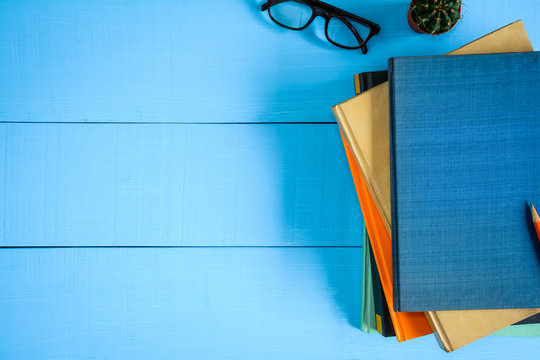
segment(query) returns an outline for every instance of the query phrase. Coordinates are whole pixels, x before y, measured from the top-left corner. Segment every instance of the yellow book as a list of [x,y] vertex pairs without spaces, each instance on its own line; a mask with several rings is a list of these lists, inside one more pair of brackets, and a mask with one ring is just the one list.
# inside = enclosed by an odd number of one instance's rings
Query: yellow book
[[[390,170],[389,120],[388,83],[384,83],[334,107],[333,111],[355,160],[388,233],[391,234]],[[506,309],[502,310],[480,310],[434,311],[424,313],[442,348],[450,352],[507,326],[540,312],[540,309]],[[521,21],[517,21],[464,46],[448,54],[453,55],[534,51]],[[385,287],[385,296],[388,300],[387,292],[392,291]],[[391,257],[384,262],[391,265]],[[391,273],[391,268],[382,270]],[[377,259],[377,266],[382,266]]]

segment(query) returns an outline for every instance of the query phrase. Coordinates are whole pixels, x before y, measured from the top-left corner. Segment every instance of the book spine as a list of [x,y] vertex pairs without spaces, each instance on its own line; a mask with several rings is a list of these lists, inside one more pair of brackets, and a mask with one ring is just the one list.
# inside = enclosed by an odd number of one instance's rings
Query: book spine
[[363,72],[365,73],[360,73],[355,76],[356,79],[358,79],[358,88],[357,95],[360,93],[365,91],[371,88],[370,83],[371,83],[372,73],[368,72]]
[[371,256],[370,252],[368,234],[364,225],[363,244],[363,271],[362,302],[361,330],[368,333],[377,332],[376,311],[373,278],[371,273],[373,266],[371,262]]
[[540,313],[537,314],[532,316],[516,323],[516,324],[513,325],[536,324],[540,323]]
[[339,125],[341,135],[344,145],[347,158],[350,165],[357,194],[361,204],[362,210],[366,225],[371,224],[371,226],[367,226],[368,232],[371,231],[378,241],[371,241],[372,247],[376,260],[380,261],[378,268],[381,278],[384,276],[386,287],[383,283],[383,294],[388,304],[389,313],[394,327],[396,338],[400,342],[428,334],[432,332],[427,321],[424,313],[417,312],[409,313],[398,313],[393,310],[393,303],[390,267],[386,260],[392,257],[384,254],[389,250],[382,245],[381,241],[390,242],[389,233],[386,229],[380,214],[376,209],[376,205],[371,198],[369,189],[367,185],[368,181],[360,170],[360,165],[361,160],[357,159],[353,152],[356,148],[352,131],[346,117],[346,113],[341,104],[332,107],[332,111]]
[[360,83],[361,79],[362,73],[358,73],[354,75],[355,96],[361,93],[363,91]]
[[377,267],[375,263],[375,259],[373,255],[373,251],[369,246],[369,237],[367,242],[365,245],[369,250],[370,254],[371,268],[373,289],[374,301],[375,312],[376,320],[376,328],[379,333],[384,336],[383,322],[382,317],[382,307],[384,296],[380,284],[380,280],[378,276],[378,272]]
[[[386,299],[383,292],[381,282],[376,263],[373,257],[373,251],[371,247],[369,239],[363,243],[368,249],[370,253],[371,263],[371,281],[373,289],[373,296],[375,304],[376,328],[379,333],[386,337],[391,337],[396,336],[394,329],[394,325],[391,317]],[[374,71],[370,72],[358,73],[354,75],[355,95],[359,95],[359,94],[383,83],[388,80],[387,71]],[[364,224],[365,237],[368,237],[366,227]]]
[[[382,319],[384,332],[383,330],[383,336],[388,337],[392,337],[396,336],[392,320],[390,315],[388,306],[386,301],[382,301]],[[382,284],[381,286],[381,295],[382,293]],[[383,297],[384,299],[384,295],[383,293]]]
[[[362,211],[366,224],[376,222],[376,214],[372,214],[372,210],[365,202],[367,197],[368,191],[367,187],[363,183],[361,179],[362,175],[357,167],[351,167],[351,171],[353,175],[353,180],[355,184],[356,191],[361,204]],[[393,311],[390,311],[397,339],[401,342],[409,339],[405,337],[402,323],[401,325],[400,316],[407,318],[408,313],[399,314]],[[340,134],[345,147],[345,151],[347,159],[350,164],[354,164],[355,160],[351,150],[348,145],[346,138],[345,130],[340,126]],[[335,105],[332,110],[338,122],[345,118],[340,105]],[[379,244],[374,243],[370,241],[374,254],[377,253],[382,254],[383,250]],[[368,226],[368,233],[370,230],[376,231],[375,226],[371,229]],[[385,299],[389,302],[393,300],[390,297]]]
[[[366,227],[364,223],[363,250],[363,264],[364,268],[363,275],[364,273],[363,284],[363,297],[362,320],[361,331],[370,333],[368,332],[378,331],[376,315],[375,294],[374,295],[375,287],[373,281],[372,270],[374,265],[371,261],[372,255],[370,251],[369,241]],[[361,74],[354,74],[354,90],[356,96],[362,92],[360,82],[360,78]],[[351,174],[353,170],[351,167]]]
[[455,350],[450,342],[450,340],[447,335],[442,324],[437,315],[437,312],[433,311],[428,311],[430,312],[425,312],[426,317],[429,324],[432,329],[436,339],[440,347],[447,352],[451,352]]
[[389,104],[390,158],[391,210],[391,220],[392,224],[391,228],[392,246],[392,260],[393,292],[393,301],[394,311],[400,311],[399,280],[399,267],[398,234],[397,211],[397,202],[395,190],[396,188],[395,163],[395,105],[394,82],[394,73],[393,69],[394,65],[394,59],[390,58],[388,63],[389,93]]
[[357,95],[362,92],[366,91],[387,81],[388,80],[387,73],[386,69],[381,71],[376,71],[360,73],[355,75],[355,81],[356,93]]
[[377,331],[383,336],[388,337],[395,336],[392,320],[390,315],[387,303],[382,289],[382,285],[375,260],[373,256],[373,251],[370,244],[368,239],[366,246],[368,246],[370,250],[371,262],[371,268],[373,288],[375,307]]

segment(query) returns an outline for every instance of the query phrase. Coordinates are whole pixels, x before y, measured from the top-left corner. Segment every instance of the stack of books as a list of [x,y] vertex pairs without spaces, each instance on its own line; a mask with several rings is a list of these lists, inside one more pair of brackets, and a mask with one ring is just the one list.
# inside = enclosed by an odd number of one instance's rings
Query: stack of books
[[451,351],[498,331],[498,335],[537,335],[540,309],[540,243],[536,237],[530,211],[530,202],[540,204],[540,166],[536,161],[535,149],[540,133],[540,53],[534,52],[522,23],[517,21],[443,56],[390,58],[388,72],[359,73],[355,78],[357,96],[332,108],[339,125],[366,226],[364,253],[364,303],[362,329],[366,331],[376,330],[386,336],[396,336],[399,342],[434,333],[442,348]]

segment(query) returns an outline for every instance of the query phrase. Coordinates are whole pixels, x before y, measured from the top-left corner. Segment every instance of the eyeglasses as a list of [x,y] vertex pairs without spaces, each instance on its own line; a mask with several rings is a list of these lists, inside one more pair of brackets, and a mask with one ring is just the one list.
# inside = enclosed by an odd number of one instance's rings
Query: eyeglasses
[[361,49],[363,54],[367,53],[367,48],[366,44],[369,39],[380,32],[380,26],[370,21],[323,2],[315,0],[269,0],[261,6],[262,11],[268,10],[269,17],[277,24],[288,29],[295,30],[302,30],[309,26],[317,16],[325,17],[325,34],[328,41],[337,46],[346,49]]

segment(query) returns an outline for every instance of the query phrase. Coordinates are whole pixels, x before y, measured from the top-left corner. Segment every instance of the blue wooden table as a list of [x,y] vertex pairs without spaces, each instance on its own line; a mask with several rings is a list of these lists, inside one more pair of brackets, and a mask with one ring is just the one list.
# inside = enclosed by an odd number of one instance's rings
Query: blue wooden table
[[[336,0],[331,3],[381,24],[382,32],[370,41],[368,54],[338,49],[325,41],[321,19],[300,33],[275,26],[260,9],[262,1],[132,1],[0,1],[0,246],[0,359],[446,359],[431,335],[403,343],[359,331],[362,216],[330,106],[353,96],[353,73],[384,69],[390,56],[443,54],[515,20],[522,19],[535,48],[540,49],[540,2],[471,0],[464,3],[464,19],[449,34],[433,37],[412,33],[405,20],[409,0]],[[456,359],[538,359],[539,338],[487,337],[449,355]]]

